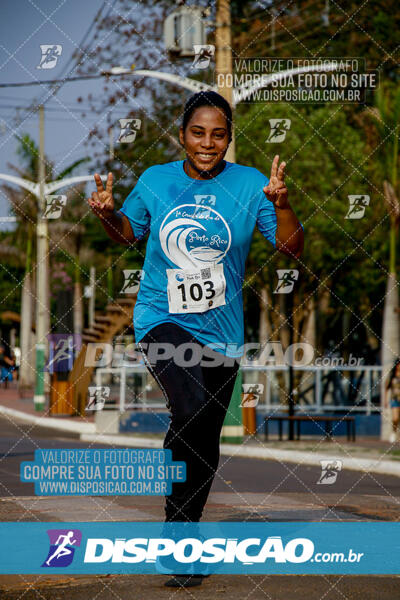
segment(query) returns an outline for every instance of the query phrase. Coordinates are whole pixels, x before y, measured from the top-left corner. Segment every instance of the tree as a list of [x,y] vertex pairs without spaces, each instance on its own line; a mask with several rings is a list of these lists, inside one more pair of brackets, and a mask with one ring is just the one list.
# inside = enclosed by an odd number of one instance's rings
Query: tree
[[[10,202],[12,210],[17,218],[17,226],[15,230],[7,234],[6,239],[10,245],[20,250],[21,259],[25,258],[24,272],[22,277],[21,294],[21,325],[20,329],[21,361],[19,384],[20,389],[30,388],[33,384],[35,379],[35,360],[34,345],[31,333],[35,293],[33,277],[35,272],[35,251],[33,242],[36,229],[38,207],[36,196],[24,190],[4,184],[2,186]],[[20,142],[17,148],[17,155],[20,159],[21,167],[9,164],[9,168],[16,172],[19,176],[34,182],[38,181],[39,165],[39,152],[35,142],[27,133],[20,137]],[[57,176],[60,180],[68,175],[87,159],[79,159]],[[53,181],[53,163],[46,157],[45,162],[46,181]],[[49,326],[45,329],[50,330],[50,313],[48,316]]]
[[[257,332],[258,323],[253,321],[261,311],[249,310],[257,297],[263,314],[268,316],[270,323],[259,330],[273,329],[273,339],[278,340],[285,346],[288,342],[287,295],[273,293],[277,282],[276,269],[281,268],[297,268],[300,272],[299,279],[295,286],[294,313],[294,341],[308,341],[319,353],[323,351],[327,333],[323,338],[320,331],[326,329],[333,333],[338,347],[342,350],[346,340],[337,339],[337,322],[347,310],[351,309],[355,328],[371,328],[367,318],[369,305],[360,301],[360,288],[377,295],[377,283],[373,273],[379,271],[378,265],[370,263],[369,256],[380,242],[370,236],[378,218],[371,210],[366,219],[354,220],[345,219],[349,206],[347,195],[352,194],[364,194],[368,192],[365,176],[363,133],[361,127],[356,128],[346,113],[337,106],[303,107],[292,105],[241,104],[237,110],[236,129],[239,163],[256,167],[268,177],[273,156],[278,153],[282,160],[288,160],[286,181],[289,188],[291,202],[305,229],[306,238],[304,254],[297,263],[280,254],[273,255],[263,236],[256,231],[248,260],[244,295],[247,319]],[[265,143],[270,131],[269,118],[290,118],[291,124],[284,143]],[[313,335],[315,311],[319,311],[319,339],[305,339],[305,335]],[[372,273],[364,269],[367,262]],[[264,305],[268,297],[268,308]]]
[[301,57],[308,58],[359,57],[366,62],[367,69],[378,69],[382,78],[398,81],[398,66],[400,43],[400,14],[397,0],[377,0],[361,3],[354,0],[329,1],[329,10],[327,11],[326,0],[296,0],[289,3],[285,0],[274,0],[270,2],[253,2],[249,0],[232,1],[232,14],[233,28],[232,35],[234,54],[241,57]]
[[385,200],[389,221],[389,265],[384,303],[382,330],[381,363],[383,367],[381,382],[381,438],[388,441],[391,430],[391,414],[390,407],[384,407],[384,390],[389,372],[400,352],[399,337],[399,303],[398,282],[396,272],[396,240],[400,216],[398,176],[399,160],[398,140],[400,124],[400,90],[396,89],[392,91],[389,85],[382,86],[376,92],[374,109],[368,111],[374,122],[377,133],[377,145],[380,170],[381,192]]

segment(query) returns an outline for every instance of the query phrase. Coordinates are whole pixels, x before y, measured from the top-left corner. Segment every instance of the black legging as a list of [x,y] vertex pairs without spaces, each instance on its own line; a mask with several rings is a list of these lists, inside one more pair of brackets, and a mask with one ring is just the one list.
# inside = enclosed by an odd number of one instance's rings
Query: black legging
[[[238,368],[237,360],[233,365],[203,366],[198,363],[193,366],[178,366],[173,358],[159,359],[150,366],[148,362],[148,349],[142,347],[147,367],[165,395],[170,413],[170,423],[164,442],[164,449],[171,448],[173,461],[186,461],[186,482],[172,484],[172,494],[166,497],[165,513],[167,521],[199,521],[205,505],[219,461],[219,440],[222,426],[231,398]],[[146,334],[139,344],[158,342],[173,344],[175,348],[181,344],[190,342],[205,347],[182,327],[172,323],[164,323],[155,327]],[[207,349],[208,356],[221,354]]]

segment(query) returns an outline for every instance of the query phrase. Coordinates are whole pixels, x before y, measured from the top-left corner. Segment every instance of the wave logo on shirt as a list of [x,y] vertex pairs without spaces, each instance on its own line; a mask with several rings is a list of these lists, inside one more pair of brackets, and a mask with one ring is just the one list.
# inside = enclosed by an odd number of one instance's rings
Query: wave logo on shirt
[[159,235],[162,249],[169,260],[182,269],[198,268],[207,264],[217,264],[226,256],[231,244],[231,234],[230,229],[224,218],[213,208],[196,204],[184,204],[175,208],[168,213],[160,226]]

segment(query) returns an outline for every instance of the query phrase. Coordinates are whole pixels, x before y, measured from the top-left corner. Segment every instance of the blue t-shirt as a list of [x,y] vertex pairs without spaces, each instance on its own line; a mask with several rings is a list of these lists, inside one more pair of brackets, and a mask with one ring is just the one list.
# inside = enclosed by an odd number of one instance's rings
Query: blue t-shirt
[[[129,219],[135,238],[140,239],[149,232],[149,236],[143,268],[144,272],[134,310],[134,325],[136,341],[140,341],[147,332],[158,324],[169,322],[176,323],[192,334],[199,341],[228,356],[241,357],[244,333],[242,291],[246,258],[248,254],[255,225],[274,247],[277,222],[274,205],[266,198],[263,188],[269,182],[268,178],[255,168],[227,162],[222,172],[211,180],[199,180],[187,176],[181,160],[150,167],[142,174],[120,210]],[[225,304],[202,312],[178,313],[170,312],[167,291],[168,282],[167,269],[201,269],[222,264],[226,283]]]

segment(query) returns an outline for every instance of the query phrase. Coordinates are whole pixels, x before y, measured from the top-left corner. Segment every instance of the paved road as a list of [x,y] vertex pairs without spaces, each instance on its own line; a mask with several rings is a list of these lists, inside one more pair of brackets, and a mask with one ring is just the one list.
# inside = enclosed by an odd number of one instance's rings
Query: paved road
[[[316,485],[321,471],[315,467],[253,459],[221,457],[220,467],[203,517],[205,521],[223,520],[227,521],[256,520],[268,521],[321,520],[398,520],[400,497],[400,485],[398,477],[370,475],[343,470],[334,485]],[[61,600],[66,597],[70,600],[94,599],[99,600],[171,600],[177,594],[194,599],[214,600],[218,597],[234,600],[286,600],[293,597],[319,600],[400,600],[400,576],[239,576],[215,575],[206,580],[201,587],[176,591],[163,587],[164,576],[136,576],[0,575],[0,600]],[[77,435],[67,434],[16,423],[0,417],[0,521],[115,521],[163,521],[163,497],[103,497],[91,498],[73,497],[63,498],[34,496],[33,485],[19,482],[19,466],[21,461],[32,460],[35,448],[60,448],[93,447],[89,444],[80,442]]]
[[[233,458],[222,456],[220,460],[220,467],[211,491],[229,493],[234,490],[238,493],[277,494],[287,493],[300,494],[307,494],[315,498],[322,498],[326,495],[336,495],[338,499],[351,495],[382,496],[400,501],[400,482],[398,477],[359,473],[355,471],[346,471],[344,462],[344,470],[340,473],[334,485],[317,485],[321,470],[313,466],[257,459]],[[34,484],[20,483],[19,466],[22,461],[33,460],[34,450],[40,448],[67,448],[110,447],[79,442],[79,436],[25,424],[20,424],[0,416],[0,497],[19,496],[34,496]]]
[[[216,575],[206,579],[201,587],[179,590],[163,587],[164,576],[125,576],[117,575],[108,577],[103,576],[75,578],[64,576],[58,576],[59,583],[49,577],[44,581],[38,582],[37,577],[29,579],[25,576],[14,589],[0,583],[1,600],[88,600],[173,600],[177,599],[198,600],[245,600],[373,600],[400,600],[400,577],[342,576],[252,576],[243,575],[229,576]],[[33,589],[29,589],[28,581],[32,582]]]

